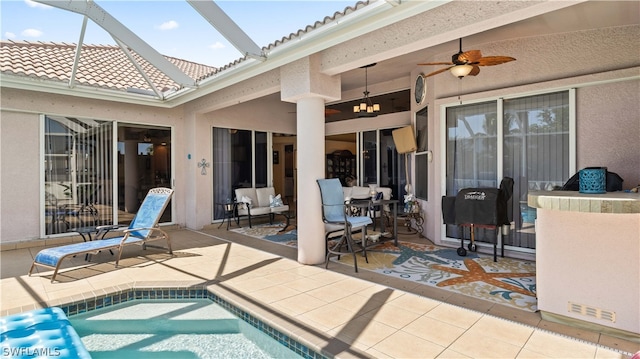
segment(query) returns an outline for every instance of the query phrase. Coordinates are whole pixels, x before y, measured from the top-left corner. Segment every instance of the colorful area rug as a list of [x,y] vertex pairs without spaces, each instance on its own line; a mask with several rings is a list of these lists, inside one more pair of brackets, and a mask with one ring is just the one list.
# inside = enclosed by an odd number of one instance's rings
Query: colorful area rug
[[[458,255],[455,248],[440,247],[432,244],[412,243],[400,241],[397,248],[390,242],[381,243],[367,250],[368,264],[362,256],[358,256],[358,267],[386,275],[448,290],[454,292],[529,311],[537,311],[535,266],[535,262],[506,258],[500,258],[494,263],[492,256],[470,252],[464,257]],[[283,225],[264,225],[251,228],[239,228],[234,231],[250,236],[293,247],[297,247],[297,233],[295,229],[281,232]],[[342,256],[340,262],[353,266],[353,256]]]

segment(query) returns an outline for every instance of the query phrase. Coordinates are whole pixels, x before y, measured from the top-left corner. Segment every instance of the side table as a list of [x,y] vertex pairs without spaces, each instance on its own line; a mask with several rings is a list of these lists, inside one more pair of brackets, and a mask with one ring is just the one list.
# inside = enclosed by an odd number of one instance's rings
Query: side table
[[[117,225],[105,225],[101,226],[88,226],[73,228],[70,229],[69,232],[77,232],[82,237],[84,242],[95,240],[99,240],[104,239],[105,235],[112,230],[118,229],[120,227]],[[89,260],[89,255],[88,252],[85,256],[85,260]],[[113,255],[113,251],[109,250],[112,255]],[[93,233],[95,235],[92,237]]]
[[216,203],[222,208],[223,212],[223,220],[218,227],[219,228],[226,222],[227,224],[226,229],[229,230],[230,223],[232,219],[235,219],[236,224],[239,228],[239,218],[237,215],[237,210],[238,202],[230,202],[228,203]]

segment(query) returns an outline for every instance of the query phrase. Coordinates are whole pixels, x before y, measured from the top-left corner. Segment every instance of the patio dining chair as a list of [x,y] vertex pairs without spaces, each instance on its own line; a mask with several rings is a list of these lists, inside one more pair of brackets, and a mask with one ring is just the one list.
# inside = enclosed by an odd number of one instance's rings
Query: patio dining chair
[[69,231],[70,225],[66,217],[67,212],[64,205],[60,206],[57,197],[53,194],[49,192],[45,192],[45,199],[46,203],[45,208],[45,215],[48,219],[46,225],[48,234],[55,234]]
[[168,252],[172,254],[169,235],[164,231],[158,228],[158,223],[173,194],[173,190],[169,188],[154,188],[149,191],[128,228],[123,231],[123,236],[77,243],[57,247],[45,248],[37,253],[28,274],[29,276],[36,266],[54,269],[51,281],[53,283],[63,260],[67,257],[82,254],[94,254],[104,250],[119,250],[115,263],[117,268],[124,246],[135,244],[140,245],[146,250],[147,242],[158,240],[166,240]]
[[[352,253],[354,261],[355,272],[358,272],[356,253],[362,252],[368,264],[366,252],[367,225],[371,224],[373,220],[368,216],[355,216],[350,213],[350,208],[344,200],[344,196],[342,186],[340,180],[336,178],[330,179],[318,179],[317,182],[320,188],[322,203],[322,214],[325,225],[325,229],[327,244],[325,265],[326,269],[331,255],[339,256]],[[328,242],[329,234],[333,233],[342,230],[342,234],[339,240],[333,245],[329,246]],[[356,243],[353,238],[353,232],[362,232],[362,238],[358,249],[356,249]],[[346,245],[346,251],[342,250]]]

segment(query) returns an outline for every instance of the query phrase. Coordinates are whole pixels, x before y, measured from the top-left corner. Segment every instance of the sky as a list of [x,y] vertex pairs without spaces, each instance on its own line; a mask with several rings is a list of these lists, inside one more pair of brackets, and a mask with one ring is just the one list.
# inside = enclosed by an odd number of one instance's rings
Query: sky
[[[162,54],[216,67],[224,66],[244,56],[221,35],[184,0],[141,0],[135,1],[113,0],[94,0],[97,4],[134,32],[142,39]],[[248,35],[260,48],[290,35],[305,27],[356,4],[357,0],[349,1],[334,0],[260,1],[229,0],[216,2]],[[2,40],[78,43],[83,20],[82,15],[37,3],[30,0],[0,0],[0,30]],[[111,35],[89,19],[83,42],[85,44],[116,45]]]

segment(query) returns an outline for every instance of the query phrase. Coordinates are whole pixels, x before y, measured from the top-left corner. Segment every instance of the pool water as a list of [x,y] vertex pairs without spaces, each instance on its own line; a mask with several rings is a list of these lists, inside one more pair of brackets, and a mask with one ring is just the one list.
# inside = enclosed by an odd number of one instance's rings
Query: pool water
[[69,317],[71,323],[78,333],[93,358],[221,358],[301,358],[297,354],[209,299],[186,299],[184,300],[135,300],[75,315]]

